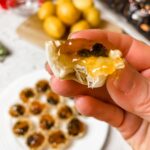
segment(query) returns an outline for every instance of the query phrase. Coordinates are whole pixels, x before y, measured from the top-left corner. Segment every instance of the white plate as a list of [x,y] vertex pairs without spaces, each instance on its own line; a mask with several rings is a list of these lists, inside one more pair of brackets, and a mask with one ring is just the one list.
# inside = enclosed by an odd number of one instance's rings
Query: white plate
[[[0,150],[24,150],[29,149],[13,135],[12,130],[12,120],[9,115],[8,112],[10,106],[16,102],[19,98],[18,99],[18,94],[20,90],[26,87],[33,87],[34,84],[40,79],[44,78],[49,79],[50,77],[46,71],[44,70],[39,70],[41,71],[36,71],[21,78],[9,85],[9,87],[0,94]],[[82,138],[78,140],[75,141],[68,150],[85,150],[83,149],[90,150],[98,150],[102,149],[103,146],[107,137],[109,127],[106,123],[99,121],[96,120],[92,118],[83,118],[84,122],[88,125],[88,131],[86,135]]]

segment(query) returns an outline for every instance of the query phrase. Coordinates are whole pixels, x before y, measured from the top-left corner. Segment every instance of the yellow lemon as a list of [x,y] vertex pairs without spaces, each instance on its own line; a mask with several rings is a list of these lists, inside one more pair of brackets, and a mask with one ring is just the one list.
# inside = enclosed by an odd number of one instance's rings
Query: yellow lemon
[[43,20],[47,18],[49,16],[55,14],[55,9],[56,11],[55,4],[49,1],[47,1],[43,3],[41,7],[40,7],[38,11],[38,15],[39,19]]
[[93,0],[73,0],[73,2],[76,8],[78,8],[78,9],[83,11],[84,10],[92,6],[93,4]]
[[90,8],[86,11],[84,12],[85,16],[85,18],[89,23],[92,27],[99,27],[101,19],[101,18],[100,10],[96,9],[98,8],[92,7]]
[[71,31],[69,32],[75,32],[83,30],[89,29],[90,27],[89,23],[85,20],[82,20],[78,22],[71,27]]
[[57,6],[57,15],[61,20],[61,21],[67,25],[71,25],[73,24],[79,19],[80,15],[80,11],[76,8],[75,7],[72,3],[68,2],[69,3],[62,3],[62,4]]
[[59,4],[57,5],[68,2],[72,2],[72,0],[56,0],[56,4]]
[[65,32],[65,27],[63,23],[56,17],[55,16],[52,16],[48,17],[44,22],[44,26],[43,24],[44,29],[48,35],[54,38],[59,39],[64,36]]

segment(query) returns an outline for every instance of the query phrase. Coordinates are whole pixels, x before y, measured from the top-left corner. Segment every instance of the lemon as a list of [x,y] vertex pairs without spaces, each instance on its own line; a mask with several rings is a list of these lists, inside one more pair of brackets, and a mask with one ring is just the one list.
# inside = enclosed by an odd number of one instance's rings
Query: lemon
[[92,27],[99,27],[101,19],[101,15],[99,10],[98,9],[94,7],[90,7],[90,8],[86,10],[84,14],[85,16],[85,18],[89,23]]
[[56,0],[56,4],[59,4],[57,5],[68,2],[72,2],[72,0]]
[[85,20],[82,20],[76,23],[71,27],[71,31],[69,32],[75,32],[83,30],[89,29],[90,27],[89,23]]
[[85,10],[93,5],[93,0],[73,0],[73,2],[76,8],[83,11],[84,10]]
[[57,15],[61,20],[61,21],[67,25],[71,25],[73,24],[79,19],[80,15],[80,11],[74,7],[76,6],[73,5],[73,3],[68,2],[66,3],[62,3],[62,4],[57,6]]
[[44,2],[41,6],[38,11],[38,15],[39,19],[43,20],[47,18],[49,16],[55,14],[55,9],[56,11],[55,6],[55,4],[49,1],[45,1],[47,2]]
[[54,38],[59,39],[64,36],[65,32],[65,27],[63,23],[56,17],[55,16],[51,16],[49,17],[45,20],[43,25],[44,29],[48,35]]

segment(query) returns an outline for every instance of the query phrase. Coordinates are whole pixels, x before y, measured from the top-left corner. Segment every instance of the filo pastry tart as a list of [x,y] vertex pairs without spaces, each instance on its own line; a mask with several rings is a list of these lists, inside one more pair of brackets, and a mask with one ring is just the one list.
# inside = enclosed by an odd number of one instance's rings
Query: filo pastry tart
[[48,143],[51,150],[64,150],[69,146],[71,141],[70,142],[67,136],[62,130],[58,129],[54,129],[50,131],[48,135]]
[[24,105],[19,103],[15,103],[17,104],[12,105],[9,110],[9,114],[12,115],[10,116],[16,118],[21,117],[25,115],[26,115],[26,109]]
[[14,134],[19,137],[26,137],[27,136],[29,132],[33,130],[33,125],[31,121],[27,118],[26,118],[22,117],[24,118],[20,118],[14,123],[16,124],[14,124],[12,129]]
[[108,76],[115,72],[117,69],[121,69],[125,67],[124,60],[122,57],[122,53],[118,50],[117,49],[111,50],[106,49],[103,45],[95,41],[93,41],[85,39],[70,39],[66,41],[50,41],[46,43],[46,53],[49,66],[50,65],[51,69],[56,77],[63,79],[74,80],[82,84],[86,85],[90,88],[95,88],[103,86]]
[[76,117],[72,117],[68,122],[67,125],[66,129],[67,127],[67,133],[69,137],[74,138],[79,138],[85,135],[86,131],[87,131],[86,126],[80,119]]
[[26,144],[30,150],[43,150],[45,148],[46,144],[46,138],[44,134],[40,131],[35,131],[31,132],[27,137],[26,140]]

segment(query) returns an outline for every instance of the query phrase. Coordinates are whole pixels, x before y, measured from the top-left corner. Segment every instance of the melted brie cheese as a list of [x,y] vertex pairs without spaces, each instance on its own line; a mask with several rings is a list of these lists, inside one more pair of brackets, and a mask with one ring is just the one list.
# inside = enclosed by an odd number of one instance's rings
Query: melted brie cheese
[[79,83],[87,85],[89,87],[90,87],[94,88],[103,86],[108,75],[110,75],[116,71],[117,69],[121,69],[125,67],[124,60],[122,57],[122,53],[118,50],[110,50],[107,57],[102,56],[96,57],[97,56],[83,57],[75,55],[60,54],[59,51],[59,49],[55,43],[56,42],[49,42],[47,46],[47,51],[48,61],[51,68],[55,76],[56,76],[63,79],[71,79],[79,82]]
[[116,50],[111,50],[108,57],[101,57],[103,56],[97,57],[92,57],[94,56],[88,57],[76,57],[64,55],[65,54],[60,55],[59,60],[59,61],[63,62],[61,63],[70,67],[75,68],[78,66],[82,67],[80,68],[85,68],[86,72],[89,76],[94,77],[102,75],[107,75],[105,76],[112,74],[116,69],[120,69],[124,67],[124,61],[121,57],[121,55],[120,51]]

